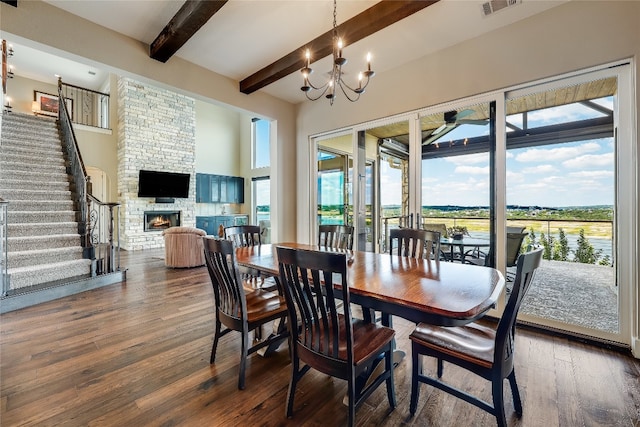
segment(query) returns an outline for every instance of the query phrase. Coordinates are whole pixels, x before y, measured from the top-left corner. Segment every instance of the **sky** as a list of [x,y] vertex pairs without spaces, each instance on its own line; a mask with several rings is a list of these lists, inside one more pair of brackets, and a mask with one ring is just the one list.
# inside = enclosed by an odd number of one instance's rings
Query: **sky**
[[[613,138],[600,139],[507,150],[507,204],[514,205],[556,207],[614,205],[614,149]],[[489,206],[489,157],[488,153],[475,154],[428,160],[422,160],[422,205]],[[528,124],[530,128],[604,116],[599,112],[578,103],[528,112]],[[381,164],[381,201],[383,205],[401,205],[401,171],[390,167],[384,160]],[[338,174],[325,174],[319,182],[323,204],[343,204],[341,192],[343,178]],[[487,134],[488,126],[464,124],[459,126],[444,137],[446,144],[451,139],[455,140]],[[593,101],[613,110],[613,97]],[[522,124],[522,115],[509,116],[507,121],[518,126]]]

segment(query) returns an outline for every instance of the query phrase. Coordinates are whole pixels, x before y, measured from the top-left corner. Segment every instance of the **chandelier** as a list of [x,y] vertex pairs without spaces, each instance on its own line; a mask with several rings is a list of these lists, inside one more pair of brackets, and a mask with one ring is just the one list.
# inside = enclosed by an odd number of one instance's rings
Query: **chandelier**
[[353,88],[344,81],[342,67],[347,63],[347,59],[342,56],[343,43],[342,39],[338,37],[337,28],[336,0],[334,0],[333,5],[333,64],[328,81],[320,86],[316,86],[310,82],[310,74],[314,71],[310,68],[311,54],[308,48],[305,53],[306,65],[301,71],[303,78],[303,85],[301,89],[309,100],[315,101],[324,96],[329,100],[332,106],[338,89],[338,87],[349,101],[354,102],[358,100],[369,83],[370,78],[376,73],[371,70],[371,53],[366,54],[367,70],[359,73],[357,87]]

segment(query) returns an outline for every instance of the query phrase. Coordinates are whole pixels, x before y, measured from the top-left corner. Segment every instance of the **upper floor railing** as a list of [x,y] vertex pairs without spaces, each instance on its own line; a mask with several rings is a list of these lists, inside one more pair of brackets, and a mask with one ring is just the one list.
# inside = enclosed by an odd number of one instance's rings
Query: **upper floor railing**
[[108,94],[64,83],[59,78],[59,86],[62,99],[72,100],[66,104],[70,107],[69,115],[73,123],[105,129],[109,129],[109,109],[110,95]]

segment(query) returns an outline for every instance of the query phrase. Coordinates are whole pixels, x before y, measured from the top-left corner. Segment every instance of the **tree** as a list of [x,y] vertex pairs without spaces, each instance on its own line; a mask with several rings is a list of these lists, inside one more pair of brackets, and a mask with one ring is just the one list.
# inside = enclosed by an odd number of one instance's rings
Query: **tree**
[[546,237],[544,233],[545,232],[542,232],[540,238],[541,241],[544,249],[543,254],[543,259],[551,260],[553,256],[554,240],[553,236],[549,235],[547,239]]
[[585,236],[584,229],[580,229],[579,233],[579,237],[577,243],[577,249],[573,251],[574,255],[573,262],[578,262],[590,264],[596,264],[598,259],[602,256],[602,250],[598,250],[596,251]]
[[555,242],[553,252],[553,260],[564,261],[568,261],[568,256],[570,251],[567,238],[564,231],[561,227],[559,230],[559,236],[557,241]]

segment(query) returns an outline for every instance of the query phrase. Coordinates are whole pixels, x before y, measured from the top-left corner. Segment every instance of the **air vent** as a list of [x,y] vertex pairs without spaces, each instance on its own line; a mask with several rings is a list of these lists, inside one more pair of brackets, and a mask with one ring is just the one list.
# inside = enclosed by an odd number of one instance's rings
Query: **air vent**
[[516,4],[520,4],[523,0],[492,0],[482,4],[483,14],[484,16],[488,16],[496,12],[504,9],[508,7],[515,6]]

